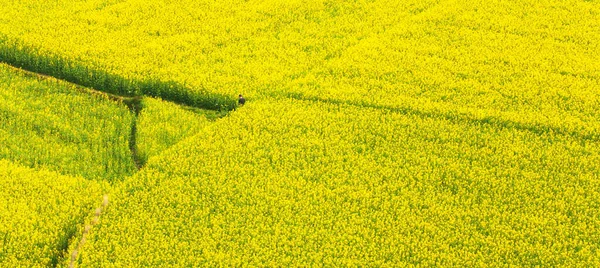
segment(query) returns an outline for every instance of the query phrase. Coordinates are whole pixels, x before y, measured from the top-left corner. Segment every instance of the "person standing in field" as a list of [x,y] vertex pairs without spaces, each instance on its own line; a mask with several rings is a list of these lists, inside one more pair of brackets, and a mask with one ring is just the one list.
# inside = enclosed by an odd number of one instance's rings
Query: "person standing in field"
[[242,106],[245,104],[245,100],[246,101],[244,97],[240,94],[239,97],[238,103],[241,107]]

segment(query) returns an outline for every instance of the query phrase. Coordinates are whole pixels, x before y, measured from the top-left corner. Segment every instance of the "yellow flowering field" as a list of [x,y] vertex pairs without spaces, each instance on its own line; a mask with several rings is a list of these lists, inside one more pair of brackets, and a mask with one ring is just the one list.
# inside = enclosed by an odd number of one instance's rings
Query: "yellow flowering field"
[[336,266],[387,266],[410,265],[466,266],[536,265],[547,266],[598,265],[598,239],[600,152],[597,142],[587,142],[565,135],[537,134],[530,131],[415,116],[369,108],[288,100],[270,100],[259,103],[253,103],[208,127],[159,156],[151,159],[143,170],[123,183],[92,240],[83,250],[80,261],[83,266],[236,266],[240,265],[261,266],[329,265]]
[[66,250],[86,215],[90,213],[101,201],[103,189],[107,188],[106,184],[77,177],[64,176],[58,173],[45,170],[34,170],[9,161],[0,159],[0,223],[0,267],[46,267],[59,265],[66,254]]
[[[597,117],[598,93],[588,89],[599,86],[600,60],[600,7],[596,1],[471,1],[468,5],[455,1],[300,1],[179,1],[166,3],[159,0],[27,1],[11,1],[0,8],[0,32],[5,40],[0,47],[14,47],[13,52],[34,50],[36,55],[51,58],[35,63],[55,69],[53,56],[70,63],[55,72],[75,68],[68,76],[75,76],[84,82],[92,78],[131,92],[139,90],[166,98],[182,98],[194,103],[223,103],[226,98],[242,92],[253,98],[269,95],[340,101],[364,105],[391,107],[519,125],[526,128],[545,129],[589,135],[598,132]],[[86,71],[100,70],[88,78]],[[127,79],[122,82],[111,74]]]
[[[65,175],[110,178],[111,203],[82,245],[71,242],[61,253],[43,253],[55,263],[69,267],[214,266],[599,266],[600,216],[600,2],[592,0],[537,1],[367,0],[232,0],[216,1],[104,0],[58,1],[10,0],[0,5],[0,62],[77,84],[47,84],[0,68],[0,157],[39,170],[50,169]],[[106,101],[76,93],[81,86],[108,93]],[[238,93],[247,97],[246,106],[235,106]],[[14,259],[17,253],[0,250],[0,258]]]

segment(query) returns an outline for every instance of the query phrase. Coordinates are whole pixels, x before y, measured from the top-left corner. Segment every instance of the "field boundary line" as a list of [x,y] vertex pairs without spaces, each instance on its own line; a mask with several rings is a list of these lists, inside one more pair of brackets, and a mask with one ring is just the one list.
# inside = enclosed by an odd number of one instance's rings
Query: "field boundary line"
[[109,199],[108,194],[103,195],[103,200],[100,207],[96,208],[94,211],[94,215],[90,223],[85,225],[82,234],[81,239],[77,243],[74,249],[71,253],[69,257],[69,268],[74,268],[77,260],[80,254],[83,247],[87,241],[88,234],[89,234],[93,227],[99,223],[101,215],[109,203]]
[[[0,64],[3,64],[10,69],[15,72],[21,73],[26,76],[35,78],[41,81],[49,81],[55,83],[62,83],[67,85],[80,92],[104,98],[115,101],[120,101],[128,105],[128,102],[133,101],[146,97],[145,95],[135,95],[131,96],[121,95],[111,93],[104,91],[99,90],[72,82],[49,75],[35,72],[12,65],[8,63],[4,62],[0,59]],[[175,102],[161,98],[161,100],[172,103],[179,106],[184,109],[189,110],[204,110],[204,108],[197,107],[188,105],[184,103]],[[150,96],[146,96],[149,97],[156,97]]]
[[28,45],[17,39],[12,38],[0,33],[0,61],[8,65],[32,72],[100,91],[116,95],[129,97],[140,96],[157,97],[172,103],[208,110],[231,111],[236,108],[236,101],[233,97],[210,91],[202,87],[192,91],[188,85],[178,82],[150,76],[142,78],[138,77],[128,78],[122,75],[110,71],[110,67],[91,67],[89,63],[84,63],[80,60],[69,58],[54,52],[50,52]]
[[128,146],[131,153],[132,160],[137,170],[142,168],[143,164],[138,154],[137,145],[137,124],[139,113],[141,112],[142,108],[141,102],[142,96],[122,96],[97,90],[73,83],[47,75],[33,72],[4,63],[11,71],[21,74],[25,76],[34,78],[40,81],[44,81],[54,83],[62,83],[81,93],[119,103],[125,105],[133,115],[133,119],[131,123],[128,141]]
[[480,118],[465,112],[448,113],[431,111],[423,111],[406,105],[397,107],[367,103],[356,103],[356,102],[322,98],[292,93],[288,94],[280,92],[274,95],[274,97],[283,97],[291,99],[337,105],[344,105],[362,108],[368,108],[387,111],[409,115],[413,115],[423,118],[432,118],[443,119],[455,122],[460,122],[477,125],[485,125],[500,129],[514,129],[531,132],[537,135],[550,134],[554,134],[571,137],[583,141],[600,142],[600,133],[594,129],[588,129],[589,133],[583,133],[570,129],[564,129],[542,123],[538,125],[530,123],[514,121],[497,116],[487,116]]
[[[49,75],[35,72],[11,65],[0,60],[0,64],[4,65],[11,71],[24,76],[51,83],[63,84],[76,91],[82,93],[87,94],[93,97],[101,98],[123,104],[127,107],[134,116],[130,128],[130,135],[128,141],[128,146],[132,156],[132,160],[139,171],[145,164],[142,160],[138,153],[137,144],[137,125],[138,117],[143,108],[141,101],[146,96],[142,95],[128,96],[110,93],[81,85]],[[204,108],[195,107],[182,103],[174,102],[167,100],[162,100],[174,104],[185,110],[193,112],[198,112]],[[219,117],[222,117],[227,114],[223,114]]]

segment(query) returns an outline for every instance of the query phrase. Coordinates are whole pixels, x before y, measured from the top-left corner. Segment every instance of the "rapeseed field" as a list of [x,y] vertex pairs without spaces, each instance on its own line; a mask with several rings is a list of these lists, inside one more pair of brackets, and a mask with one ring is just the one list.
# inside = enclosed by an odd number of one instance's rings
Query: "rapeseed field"
[[[56,213],[69,232],[52,225],[39,229],[34,240],[6,240],[0,249],[0,264],[11,266],[54,265],[71,267],[218,266],[599,266],[600,216],[600,2],[592,0],[538,1],[455,1],[451,0],[401,1],[288,0],[248,1],[198,1],[120,0],[42,1],[8,1],[0,6],[0,62],[79,85],[42,83],[8,67],[0,70],[1,95],[0,156],[0,179],[8,185],[54,171],[60,178],[96,185],[93,195],[67,186],[68,198],[91,198],[67,204],[77,213]],[[51,219],[24,211],[14,215],[30,215],[21,228],[9,220],[2,227],[6,237],[20,237]],[[86,96],[79,88],[107,93],[106,98]],[[7,205],[26,201],[30,194],[12,196]],[[106,193],[111,204],[95,212]],[[235,104],[239,93],[248,99],[243,107]],[[46,144],[35,137],[41,135],[55,140]],[[64,201],[49,196],[46,205]],[[44,251],[31,245],[48,245]]]

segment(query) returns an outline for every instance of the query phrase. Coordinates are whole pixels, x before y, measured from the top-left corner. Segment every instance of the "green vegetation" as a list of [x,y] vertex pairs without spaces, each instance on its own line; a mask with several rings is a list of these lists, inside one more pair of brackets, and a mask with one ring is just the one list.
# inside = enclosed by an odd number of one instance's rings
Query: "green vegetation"
[[149,158],[159,154],[179,141],[198,132],[212,121],[217,119],[220,113],[216,111],[186,108],[179,105],[153,98],[143,98],[141,105],[141,110],[138,116],[136,139],[137,153],[142,163],[146,163]]
[[70,175],[78,175],[85,178],[110,181],[121,180],[126,176],[131,175],[135,170],[128,144],[133,116],[124,104],[109,100],[107,96],[97,95],[93,96],[88,93],[82,92],[72,85],[52,79],[23,74],[4,65],[0,65],[0,134],[0,158],[8,159],[32,167],[41,167]]

